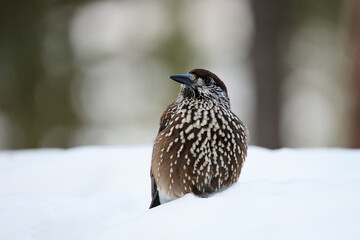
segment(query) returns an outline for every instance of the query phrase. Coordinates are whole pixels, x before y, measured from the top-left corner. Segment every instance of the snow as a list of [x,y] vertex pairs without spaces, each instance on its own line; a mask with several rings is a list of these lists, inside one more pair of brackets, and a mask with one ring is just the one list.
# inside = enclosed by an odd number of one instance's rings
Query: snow
[[151,153],[151,146],[136,146],[132,147],[84,147],[67,150],[53,149],[11,151],[0,151],[0,240],[27,239],[46,240],[59,239],[73,240],[86,239],[98,240],[109,239],[255,239],[360,239],[360,150],[336,149],[292,149],[270,150],[253,146],[249,147],[249,154],[238,183],[226,190],[207,198],[199,198],[189,194],[182,198],[149,210],[150,198],[150,185],[149,172]]

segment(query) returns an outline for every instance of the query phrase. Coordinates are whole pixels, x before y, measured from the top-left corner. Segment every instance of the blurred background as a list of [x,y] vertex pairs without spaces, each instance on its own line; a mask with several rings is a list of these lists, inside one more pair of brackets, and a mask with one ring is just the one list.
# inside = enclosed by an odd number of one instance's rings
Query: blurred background
[[108,0],[104,1],[70,0],[2,0],[0,4],[0,149],[67,147],[86,145],[114,145],[151,144],[157,133],[160,116],[165,108],[177,97],[179,85],[167,77],[172,74],[186,73],[195,68],[206,68],[216,73],[227,84],[233,110],[249,127],[251,144],[272,148],[287,147],[360,147],[360,0],[281,0],[277,1],[259,0],[200,0],[196,1],[136,0]]

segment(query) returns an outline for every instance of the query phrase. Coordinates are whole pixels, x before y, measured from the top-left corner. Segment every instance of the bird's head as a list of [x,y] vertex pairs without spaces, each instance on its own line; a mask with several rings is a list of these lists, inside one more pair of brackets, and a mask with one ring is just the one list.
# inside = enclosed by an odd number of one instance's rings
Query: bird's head
[[229,98],[227,93],[227,89],[225,85],[219,77],[213,73],[207,70],[203,69],[195,69],[186,74],[178,74],[170,76],[170,78],[182,84],[182,85],[178,100],[186,99],[187,98],[204,99],[215,100],[224,103],[228,105],[229,103]]

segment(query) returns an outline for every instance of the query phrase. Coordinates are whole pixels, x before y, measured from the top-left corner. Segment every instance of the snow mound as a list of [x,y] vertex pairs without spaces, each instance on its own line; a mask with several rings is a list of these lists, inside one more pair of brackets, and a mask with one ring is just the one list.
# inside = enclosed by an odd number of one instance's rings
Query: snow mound
[[207,198],[199,198],[189,194],[182,198],[149,210],[150,198],[150,184],[149,173],[151,153],[151,146],[138,147],[86,147],[67,150],[51,149],[12,151],[0,151],[0,240],[25,239],[47,240],[112,239],[275,239],[360,239],[360,150],[330,149],[293,149],[269,150],[253,146],[249,148],[249,155],[242,171],[239,182],[227,190]]

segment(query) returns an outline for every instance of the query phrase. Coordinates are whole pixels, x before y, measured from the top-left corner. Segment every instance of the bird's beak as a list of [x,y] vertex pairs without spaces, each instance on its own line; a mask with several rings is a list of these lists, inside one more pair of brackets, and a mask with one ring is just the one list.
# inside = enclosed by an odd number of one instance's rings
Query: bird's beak
[[178,74],[170,76],[171,79],[176,81],[182,84],[184,84],[190,87],[193,87],[194,83],[194,81],[192,81],[193,75],[191,74]]

